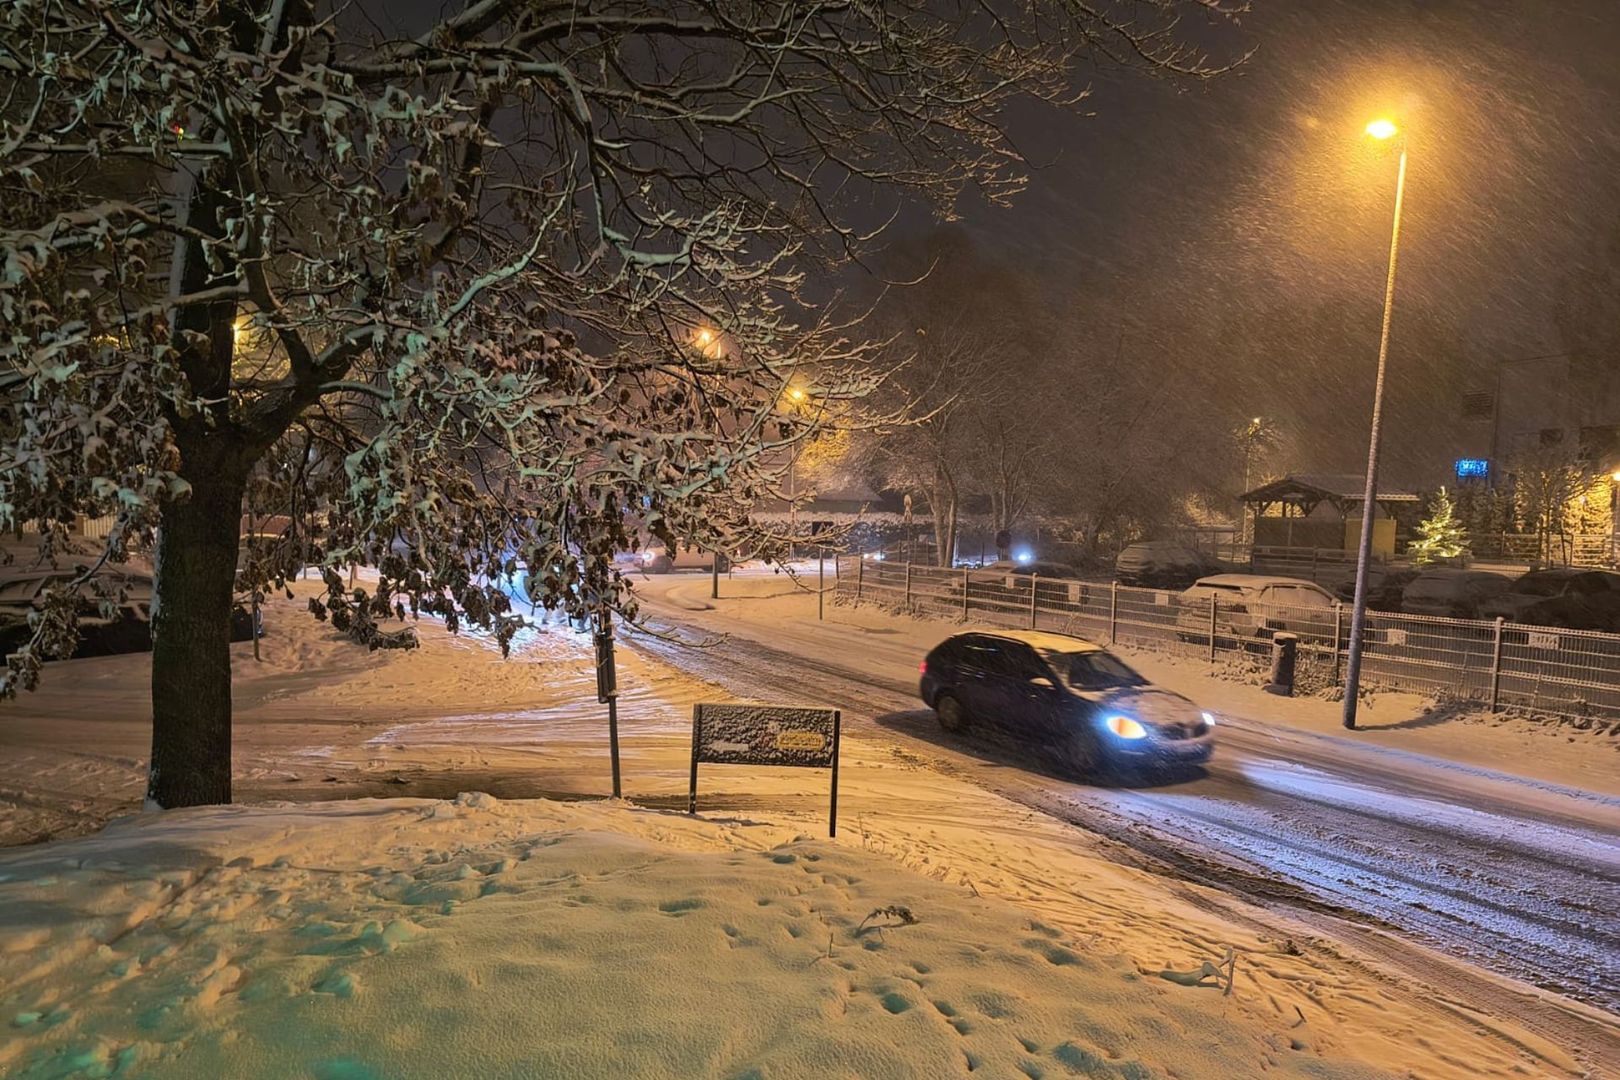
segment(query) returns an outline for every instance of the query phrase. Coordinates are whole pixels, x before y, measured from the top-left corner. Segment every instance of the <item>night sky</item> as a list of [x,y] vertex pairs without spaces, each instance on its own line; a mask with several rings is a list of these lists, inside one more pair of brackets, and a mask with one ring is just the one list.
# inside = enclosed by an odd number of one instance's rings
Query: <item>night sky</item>
[[[1497,361],[1562,350],[1553,304],[1571,270],[1593,262],[1620,222],[1620,8],[1616,0],[1311,0],[1299,4],[1258,0],[1236,29],[1207,36],[1218,58],[1256,49],[1240,73],[1192,85],[1102,70],[1094,79],[1089,118],[1025,108],[1016,119],[1019,142],[1040,167],[1025,197],[1011,210],[968,208],[963,222],[986,252],[1034,269],[1049,286],[1051,303],[1073,316],[1075,338],[1111,339],[1123,321],[1140,362],[1154,364],[1185,393],[1203,395],[1224,422],[1262,412],[1293,428],[1288,451],[1300,467],[1358,469],[1370,396],[1395,176],[1395,153],[1363,136],[1365,122],[1382,113],[1398,119],[1410,139],[1411,155],[1391,362],[1393,435],[1410,435],[1391,466],[1420,482],[1445,465],[1461,392],[1493,384]],[[1442,413],[1440,425],[1424,426],[1425,410]]]
[[[1076,386],[1084,386],[1100,351],[1112,354],[1123,336],[1127,358],[1150,371],[1172,407],[1159,420],[1197,464],[1221,459],[1202,483],[1229,487],[1230,429],[1253,414],[1275,418],[1284,434],[1276,469],[1359,472],[1364,459],[1396,167],[1395,152],[1362,134],[1376,114],[1396,118],[1410,140],[1411,158],[1391,358],[1387,475],[1400,484],[1443,481],[1454,455],[1476,452],[1479,433],[1459,421],[1463,393],[1493,387],[1499,362],[1566,349],[1553,309],[1573,274],[1600,263],[1620,227],[1620,0],[1256,0],[1236,25],[1188,20],[1185,30],[1219,62],[1254,53],[1236,72],[1202,82],[1149,76],[1104,65],[1082,72],[1093,92],[1077,111],[1025,103],[1013,110],[1011,130],[1035,167],[1029,188],[1011,209],[964,204],[960,223],[985,257],[1030,271],[1059,324],[1053,347],[1072,351]],[[449,6],[434,0],[368,9],[379,22],[416,32]],[[925,242],[938,225],[918,208],[902,215],[885,240],[898,248]],[[854,210],[854,222],[886,220],[893,206]],[[827,288],[848,288],[841,274]]]

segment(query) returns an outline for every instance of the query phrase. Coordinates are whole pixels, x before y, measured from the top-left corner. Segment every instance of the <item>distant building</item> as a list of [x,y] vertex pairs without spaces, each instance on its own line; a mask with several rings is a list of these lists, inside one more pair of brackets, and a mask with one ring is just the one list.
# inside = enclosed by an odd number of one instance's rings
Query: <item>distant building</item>
[[1610,371],[1581,371],[1570,357],[1562,354],[1503,361],[1497,365],[1493,383],[1466,392],[1459,403],[1463,432],[1456,449],[1455,472],[1460,483],[1506,484],[1515,458],[1552,446],[1567,447],[1596,473],[1610,474],[1620,469],[1620,364]]

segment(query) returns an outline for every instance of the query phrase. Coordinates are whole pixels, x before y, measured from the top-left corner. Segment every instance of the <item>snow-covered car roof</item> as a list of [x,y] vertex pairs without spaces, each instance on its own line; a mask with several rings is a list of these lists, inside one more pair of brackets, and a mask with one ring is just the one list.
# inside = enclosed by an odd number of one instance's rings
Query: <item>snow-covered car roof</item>
[[971,632],[984,636],[989,636],[1016,641],[1027,644],[1034,648],[1048,651],[1069,653],[1105,651],[1102,646],[1082,638],[1045,631],[988,629]]
[[1303,586],[1320,589],[1319,585],[1307,579],[1280,575],[1266,575],[1233,573],[1211,575],[1200,579],[1191,586],[1189,591],[1203,587],[1257,589],[1273,585]]

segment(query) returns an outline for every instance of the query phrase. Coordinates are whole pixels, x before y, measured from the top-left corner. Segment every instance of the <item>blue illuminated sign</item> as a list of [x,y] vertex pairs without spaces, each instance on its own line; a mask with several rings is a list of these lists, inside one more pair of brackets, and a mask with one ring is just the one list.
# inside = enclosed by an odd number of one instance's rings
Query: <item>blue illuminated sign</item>
[[1475,477],[1486,477],[1489,473],[1489,461],[1484,459],[1458,459],[1455,464],[1455,473],[1458,478]]

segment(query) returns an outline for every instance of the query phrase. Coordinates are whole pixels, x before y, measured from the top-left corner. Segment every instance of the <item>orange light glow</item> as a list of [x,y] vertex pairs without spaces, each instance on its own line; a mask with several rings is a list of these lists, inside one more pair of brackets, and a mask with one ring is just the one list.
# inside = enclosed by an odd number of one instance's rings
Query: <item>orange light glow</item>
[[1399,130],[1392,120],[1385,118],[1380,118],[1372,121],[1366,127],[1366,133],[1374,138],[1382,140],[1393,137]]

